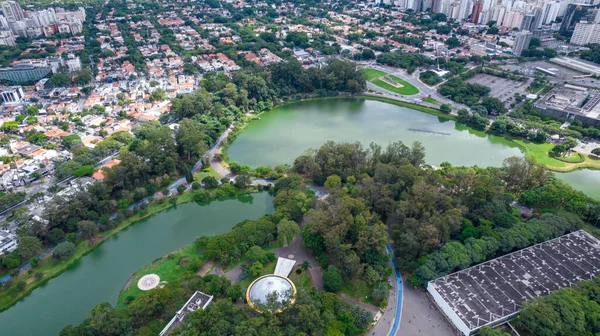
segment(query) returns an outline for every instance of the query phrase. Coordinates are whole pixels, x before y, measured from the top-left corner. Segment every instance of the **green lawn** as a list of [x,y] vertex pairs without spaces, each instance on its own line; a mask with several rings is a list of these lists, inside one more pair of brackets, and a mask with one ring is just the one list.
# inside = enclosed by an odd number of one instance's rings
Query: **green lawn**
[[[404,80],[396,76],[392,75],[388,75],[386,72],[374,69],[364,69],[360,70],[365,74],[366,79],[375,85],[389,91],[404,95],[414,95],[419,93],[419,91],[416,87]],[[403,87],[395,87],[379,78],[387,75],[394,81]]]
[[442,105],[438,101],[430,97],[427,97],[423,100],[428,103],[438,105]]
[[171,282],[176,280],[187,271],[188,265],[196,264],[199,270],[206,261],[204,256],[198,251],[196,247],[192,244],[174,252],[164,257],[159,258],[150,264],[145,266],[134,274],[127,287],[122,290],[116,307],[125,307],[125,298],[135,298],[144,292],[137,287],[137,283],[142,276],[153,273],[158,275],[161,281]]
[[195,177],[196,181],[201,182],[203,178],[208,177],[206,176],[211,176],[217,179],[219,179],[218,173],[213,169],[209,167],[208,171],[205,171],[201,170],[198,172],[194,174],[194,179]]
[[368,69],[363,69],[360,71],[364,73],[362,74],[365,74],[367,81],[371,81],[373,79],[386,75],[386,73],[382,71],[374,69],[366,68]]
[[564,172],[571,171],[576,169],[585,168],[600,169],[600,161],[589,157],[588,155],[583,155],[584,161],[582,162],[572,163],[561,161],[549,156],[548,152],[555,146],[550,143],[537,144],[527,140],[519,139],[514,139],[512,140],[522,148],[526,155],[531,155],[540,163],[544,164],[548,168],[552,170]]
[[361,96],[357,96],[364,99],[380,101],[383,102],[400,106],[406,107],[443,118],[450,120],[457,120],[456,116],[442,112],[440,110],[430,107],[412,103],[408,102],[401,101],[388,98],[368,95]]
[[299,274],[296,273],[296,269],[299,267],[295,267],[290,274],[289,278],[295,285],[298,290],[303,289],[307,289],[313,286],[313,285],[307,271],[303,271]]
[[371,296],[372,291],[373,287],[368,285],[362,280],[358,279],[354,279],[350,281],[345,280],[342,287],[339,292],[346,295],[351,298],[362,302],[378,306],[373,300]]

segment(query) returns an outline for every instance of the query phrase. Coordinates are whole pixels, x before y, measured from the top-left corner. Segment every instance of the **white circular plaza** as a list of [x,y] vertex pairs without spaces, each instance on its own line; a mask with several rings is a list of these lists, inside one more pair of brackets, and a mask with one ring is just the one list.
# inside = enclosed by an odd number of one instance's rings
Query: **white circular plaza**
[[154,288],[158,286],[160,282],[160,278],[158,275],[154,274],[147,274],[140,278],[138,282],[138,288],[141,290],[146,291]]

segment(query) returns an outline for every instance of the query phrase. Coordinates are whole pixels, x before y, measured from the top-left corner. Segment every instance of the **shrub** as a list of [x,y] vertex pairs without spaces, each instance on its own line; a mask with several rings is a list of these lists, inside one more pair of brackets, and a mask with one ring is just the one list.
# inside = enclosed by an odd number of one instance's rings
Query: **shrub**
[[39,272],[35,272],[34,275],[35,279],[37,280],[41,280],[44,276],[44,274],[42,272],[38,271]]

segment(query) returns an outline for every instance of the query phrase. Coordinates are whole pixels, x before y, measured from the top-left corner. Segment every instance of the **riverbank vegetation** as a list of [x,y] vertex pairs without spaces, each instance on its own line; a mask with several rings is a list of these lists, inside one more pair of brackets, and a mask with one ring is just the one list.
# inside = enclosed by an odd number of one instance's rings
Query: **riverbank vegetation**
[[[65,327],[59,335],[78,335],[91,333],[95,330],[103,330],[103,335],[156,335],[195,290],[199,290],[215,296],[215,301],[205,310],[199,310],[188,315],[185,322],[173,331],[171,335],[187,335],[203,333],[221,335],[271,334],[278,335],[319,334],[325,330],[330,334],[361,335],[372,320],[371,313],[343,302],[333,294],[323,292],[319,293],[311,286],[299,286],[295,304],[280,314],[258,313],[245,304],[238,304],[243,300],[245,288],[252,280],[265,273],[273,271],[272,257],[262,249],[289,232],[283,222],[290,221],[295,224],[312,206],[315,198],[313,192],[305,187],[300,176],[293,174],[278,180],[273,187],[275,211],[255,221],[246,220],[236,225],[231,232],[216,236],[198,238],[194,244],[158,260],[141,270],[155,271],[165,275],[168,281],[163,288],[157,288],[147,292],[129,291],[117,308],[113,308],[107,303],[100,304],[92,310],[89,318],[79,325]],[[225,278],[214,275],[201,276],[197,274],[204,261],[209,260],[227,265],[248,256],[252,263],[249,267],[243,269],[240,283],[233,284]],[[306,277],[297,276],[297,280],[306,285]]]
[[[217,188],[209,191],[201,190],[167,198],[160,198],[128,208],[123,217],[117,215],[106,224],[97,224],[97,230],[93,230],[91,236],[86,237],[73,233],[65,234],[61,229],[57,228],[50,230],[49,237],[53,237],[56,243],[63,241],[73,244],[74,249],[63,257],[51,255],[52,250],[31,258],[28,269],[19,272],[11,272],[12,279],[6,280],[0,292],[0,311],[8,309],[36,288],[61,274],[69,267],[101,245],[103,241],[135,223],[152,215],[168,209],[174,206],[192,201],[199,202],[208,202],[212,199],[237,196],[258,191],[254,188],[237,189],[234,185],[225,184]],[[6,263],[10,262],[11,258],[21,258],[22,250],[18,250],[13,254],[9,254]],[[86,194],[80,193],[73,198],[82,197]],[[14,265],[20,265],[19,259],[15,259]]]

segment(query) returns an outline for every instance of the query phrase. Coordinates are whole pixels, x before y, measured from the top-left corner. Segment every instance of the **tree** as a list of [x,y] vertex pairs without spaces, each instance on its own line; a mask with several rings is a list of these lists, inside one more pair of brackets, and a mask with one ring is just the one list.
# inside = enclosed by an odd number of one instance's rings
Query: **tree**
[[376,303],[379,303],[386,299],[388,294],[388,288],[386,283],[385,282],[381,282],[373,288],[371,295],[373,299]]
[[361,58],[364,60],[368,60],[375,59],[376,57],[373,51],[374,50],[369,49],[365,49],[362,51]]
[[453,37],[446,40],[446,43],[449,49],[452,49],[457,47],[460,46],[460,40],[459,40],[455,37]]
[[19,253],[24,260],[28,260],[32,257],[36,256],[41,250],[42,246],[41,242],[38,238],[30,236],[24,236],[19,239],[19,243],[18,248]]
[[69,149],[73,148],[82,144],[81,138],[77,135],[76,134],[72,134],[61,138],[61,144],[64,146]]
[[337,292],[341,289],[342,285],[342,278],[340,273],[338,269],[334,266],[330,265],[323,275],[323,282],[325,290],[329,292]]
[[332,175],[328,176],[324,184],[325,187],[330,190],[333,190],[341,187],[341,179],[339,176],[334,174],[335,175]]
[[55,259],[60,260],[66,260],[70,258],[73,254],[75,251],[75,246],[73,243],[69,242],[63,242],[58,245],[53,251],[52,255]]
[[18,292],[22,292],[24,289],[25,291],[25,289],[27,285],[25,281],[21,280],[16,283],[16,288]]
[[267,252],[262,249],[261,247],[257,246],[252,246],[246,253],[246,255],[251,261],[256,262],[261,262],[259,263],[264,264],[268,263],[269,259],[267,255]]
[[92,72],[88,69],[81,69],[77,74],[74,79],[75,84],[82,86],[88,84],[92,79]]
[[87,176],[91,176],[94,172],[95,169],[94,166],[90,165],[85,165],[87,166],[82,166],[75,170],[73,174],[75,178],[76,177]]
[[13,269],[17,267],[21,264],[21,258],[17,251],[14,251],[16,252],[5,254],[2,258],[2,264],[6,267],[10,269]]
[[248,187],[251,183],[251,180],[249,176],[247,175],[238,175],[235,180],[235,186],[240,189],[244,189]]
[[309,261],[307,260],[305,260],[301,265],[301,269],[306,272],[307,271],[311,268],[311,265]]
[[72,232],[67,234],[66,235],[65,239],[69,242],[74,243],[77,241],[77,234]]
[[447,104],[444,104],[440,105],[440,111],[446,113],[450,113],[451,111],[451,107]]
[[262,263],[257,261],[253,263],[252,263],[250,267],[248,269],[248,273],[251,275],[255,277],[258,277],[262,271],[263,267],[264,267]]
[[293,221],[286,219],[282,219],[277,225],[277,233],[279,237],[283,238],[284,244],[288,244],[292,242],[295,236],[300,233],[300,229],[297,223]]
[[46,238],[51,244],[57,244],[63,240],[65,239],[65,234],[63,230],[59,228],[52,228],[54,229],[50,230]]
[[90,238],[94,237],[98,232],[98,227],[94,222],[85,220],[84,221],[80,221],[77,226],[78,230],[83,238],[89,239]]
[[219,186],[219,182],[215,177],[211,176],[206,176],[202,181],[204,185],[207,189],[213,189],[218,187]]
[[158,89],[154,91],[153,91],[150,96],[149,99],[150,102],[163,101],[167,99],[167,97],[166,92],[162,89]]

